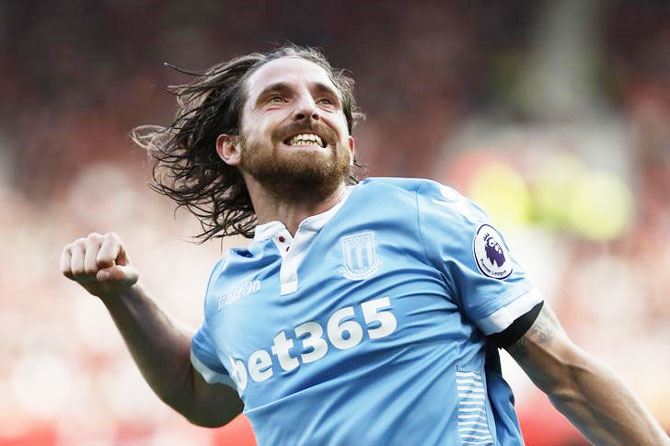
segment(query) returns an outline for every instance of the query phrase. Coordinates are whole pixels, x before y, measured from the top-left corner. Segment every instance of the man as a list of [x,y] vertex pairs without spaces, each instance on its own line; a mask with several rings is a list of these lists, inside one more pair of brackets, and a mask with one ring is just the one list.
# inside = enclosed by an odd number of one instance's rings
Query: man
[[513,406],[511,392],[501,376],[497,348],[506,348],[557,407],[596,445],[669,445],[670,441],[643,406],[612,372],[574,345],[567,337],[548,306],[509,253],[503,240],[479,208],[451,189],[426,180],[370,179],[358,184],[352,178],[355,150],[351,132],[358,115],[350,78],[332,69],[320,52],[288,46],[267,54],[252,54],[215,66],[191,84],[175,87],[181,109],[170,127],[141,127],[134,138],[157,158],[154,187],[201,217],[204,239],[236,233],[254,237],[249,247],[233,249],[214,267],[205,297],[205,322],[193,337],[169,319],[140,282],[119,236],[92,234],[65,247],[61,260],[62,272],[101,299],[110,312],[146,380],[161,399],[196,424],[220,427],[244,410],[251,422],[260,445],[523,445]]

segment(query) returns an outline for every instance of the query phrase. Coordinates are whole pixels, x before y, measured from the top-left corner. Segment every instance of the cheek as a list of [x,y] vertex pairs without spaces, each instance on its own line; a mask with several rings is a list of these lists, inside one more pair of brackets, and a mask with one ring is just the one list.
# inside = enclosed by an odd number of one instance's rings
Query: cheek
[[272,133],[269,127],[267,126],[265,121],[261,119],[257,119],[252,121],[247,121],[247,125],[243,126],[243,131],[245,138],[248,142],[256,144],[261,143],[266,140],[270,138]]
[[339,115],[324,115],[322,119],[323,119],[324,123],[336,131],[340,140],[345,141],[349,134],[348,129],[348,125],[346,119],[343,115],[337,114]]
[[250,108],[244,110],[241,126],[242,130],[250,137],[256,138],[261,137],[265,134],[267,129],[271,123],[273,119],[272,113],[268,113],[267,110],[249,109]]
[[269,113],[259,119],[256,123],[257,126],[256,131],[260,138],[263,138],[270,141],[275,138],[277,133],[282,127],[286,125],[285,121],[286,121],[285,117],[282,113],[276,112],[274,113]]

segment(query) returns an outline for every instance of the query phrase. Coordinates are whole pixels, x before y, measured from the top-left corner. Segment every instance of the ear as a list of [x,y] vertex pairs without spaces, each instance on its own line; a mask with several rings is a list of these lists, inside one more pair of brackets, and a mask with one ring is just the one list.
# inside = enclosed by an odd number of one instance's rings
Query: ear
[[217,137],[216,144],[216,150],[220,158],[227,164],[233,166],[239,166],[241,162],[241,147],[239,143],[239,139],[237,135],[221,134]]
[[352,165],[353,166],[355,158],[355,142],[353,137],[352,136],[348,136],[348,142],[350,154],[350,165]]

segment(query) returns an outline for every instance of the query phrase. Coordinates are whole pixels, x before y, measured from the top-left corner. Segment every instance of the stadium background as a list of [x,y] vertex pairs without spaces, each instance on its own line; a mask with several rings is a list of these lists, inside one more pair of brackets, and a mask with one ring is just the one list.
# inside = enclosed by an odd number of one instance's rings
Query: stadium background
[[[667,430],[670,426],[670,285],[670,25],[669,1],[463,1],[361,1],[317,2],[197,1],[0,1],[0,238],[0,446],[183,446],[248,445],[255,444],[244,417],[217,431],[192,426],[161,403],[144,384],[103,306],[58,274],[58,258],[63,245],[92,231],[117,231],[124,239],[142,277],[173,315],[194,327],[200,322],[205,282],[211,267],[227,246],[246,242],[238,238],[198,246],[188,243],[198,224],[183,212],[174,217],[171,203],[148,190],[146,154],[131,145],[127,132],[142,123],[167,123],[174,111],[174,99],[160,87],[188,80],[161,64],[165,61],[197,71],[223,59],[288,41],[321,47],[336,66],[349,68],[357,82],[357,96],[369,119],[355,131],[360,157],[372,175],[429,177],[449,184],[483,204],[557,311],[571,338],[610,365],[632,386]],[[515,391],[523,429],[531,446],[586,444],[509,360],[503,361],[506,374]]]

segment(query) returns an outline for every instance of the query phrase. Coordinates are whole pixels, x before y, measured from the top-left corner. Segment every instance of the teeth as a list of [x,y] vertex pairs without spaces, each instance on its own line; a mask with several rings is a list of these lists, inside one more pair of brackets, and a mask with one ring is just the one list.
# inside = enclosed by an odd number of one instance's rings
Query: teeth
[[300,134],[293,137],[289,140],[289,145],[312,145],[320,147],[323,147],[323,143],[321,138],[317,135],[313,134]]

